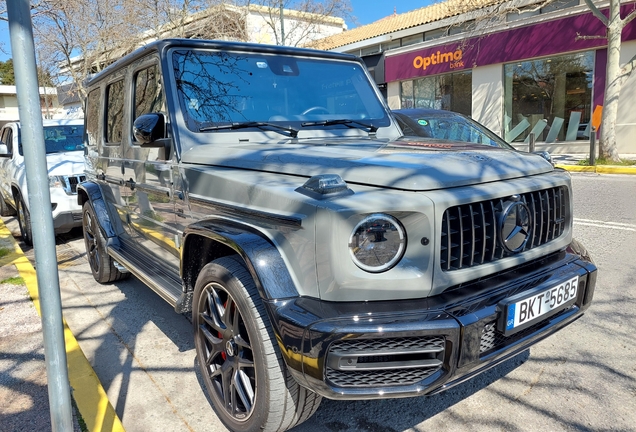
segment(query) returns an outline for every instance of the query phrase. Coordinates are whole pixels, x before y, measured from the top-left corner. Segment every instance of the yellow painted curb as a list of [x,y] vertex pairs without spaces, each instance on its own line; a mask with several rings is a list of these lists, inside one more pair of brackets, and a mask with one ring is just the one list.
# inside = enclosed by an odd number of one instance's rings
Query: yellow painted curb
[[556,164],[555,167],[564,169],[571,172],[588,172],[602,174],[629,174],[636,175],[636,167],[624,166],[601,165],[593,166],[565,165]]
[[[64,319],[64,331],[69,379],[75,401],[88,430],[92,432],[124,432],[125,430],[97,376]],[[25,283],[38,314],[41,316],[36,272],[9,231],[0,219],[0,238],[11,241],[14,252],[0,259],[0,265],[14,264],[19,272]]]

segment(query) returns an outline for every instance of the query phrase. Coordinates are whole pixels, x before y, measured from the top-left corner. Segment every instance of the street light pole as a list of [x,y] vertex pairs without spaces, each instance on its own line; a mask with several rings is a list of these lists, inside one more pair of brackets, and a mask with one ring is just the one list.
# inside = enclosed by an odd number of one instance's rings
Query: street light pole
[[33,243],[37,272],[38,291],[40,302],[52,431],[57,432],[64,432],[73,430],[70,386],[67,365],[58,271],[55,246],[48,173],[46,158],[41,105],[39,91],[29,0],[7,0],[7,9],[15,73],[23,151],[25,160],[33,237]]

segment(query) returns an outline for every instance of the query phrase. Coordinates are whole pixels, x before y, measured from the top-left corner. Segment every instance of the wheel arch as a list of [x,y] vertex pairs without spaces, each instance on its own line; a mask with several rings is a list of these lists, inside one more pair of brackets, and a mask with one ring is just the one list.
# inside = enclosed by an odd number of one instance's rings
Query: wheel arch
[[262,233],[252,227],[224,220],[207,220],[190,225],[184,233],[184,238],[181,257],[181,276],[187,293],[192,293],[199,273],[206,264],[222,257],[236,254],[240,256],[253,279],[261,297],[265,299],[273,299],[293,297],[298,296],[298,291],[285,262],[281,254],[273,242]]
[[92,206],[98,221],[98,225],[104,234],[106,238],[112,238],[116,236],[116,231],[109,213],[108,208],[100,185],[92,181],[87,181],[79,184],[77,188],[77,194],[78,204],[82,207],[88,200]]

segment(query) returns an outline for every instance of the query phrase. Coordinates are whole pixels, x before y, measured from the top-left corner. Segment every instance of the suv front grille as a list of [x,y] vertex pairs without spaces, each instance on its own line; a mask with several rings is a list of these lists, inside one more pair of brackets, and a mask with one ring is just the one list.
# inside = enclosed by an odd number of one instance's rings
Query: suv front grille
[[[466,268],[496,261],[506,256],[506,252],[500,244],[497,235],[498,214],[506,203],[507,197],[456,206],[447,209],[443,215],[440,248],[440,263],[442,270],[449,271]],[[524,251],[543,245],[557,238],[563,234],[568,216],[566,196],[568,192],[564,186],[520,194],[519,199],[529,207],[532,220],[529,238],[523,250]]]
[[326,377],[333,385],[340,387],[378,387],[416,384],[432,376],[442,369],[446,344],[445,338],[440,336],[423,336],[425,337],[377,339],[352,339],[336,341],[330,347],[327,360]]
[[66,193],[69,195],[77,194],[77,188],[78,184],[86,180],[86,175],[73,175],[71,176],[61,176],[64,185],[63,187]]

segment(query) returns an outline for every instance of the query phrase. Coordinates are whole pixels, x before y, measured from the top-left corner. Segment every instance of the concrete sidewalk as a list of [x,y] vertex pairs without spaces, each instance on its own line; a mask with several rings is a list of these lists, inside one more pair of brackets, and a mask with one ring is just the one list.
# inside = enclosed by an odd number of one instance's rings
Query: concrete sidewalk
[[[35,270],[4,223],[0,219],[0,401],[0,431],[6,432],[19,431],[44,431],[52,429],[50,413],[41,317]],[[73,417],[74,431],[120,431],[124,430],[91,366],[79,347],[77,341],[66,324],[64,330],[71,391],[74,401]]]
[[[35,270],[18,245],[11,232],[0,220],[0,401],[0,432],[51,430],[48,404],[48,394]],[[187,354],[185,362],[176,367],[169,350],[159,357],[139,355],[134,362],[144,362],[144,370],[166,370],[165,382],[152,382],[152,391],[156,393],[154,403],[150,391],[141,389],[132,379],[127,391],[146,391],[146,397],[142,398],[147,410],[144,415],[136,414],[138,423],[128,420],[135,430],[148,430],[153,421],[175,430],[223,430],[201,393],[191,360],[194,354]],[[121,400],[125,395],[113,396],[105,392],[93,368],[82,352],[74,335],[66,326],[65,331],[70,378],[73,396],[85,425],[85,431],[124,431],[122,422],[113,408],[113,404],[119,407],[118,412],[131,408],[131,400]],[[572,171],[619,174],[636,174],[636,167],[619,167],[605,166],[589,167],[579,166],[577,162],[587,158],[585,154],[553,155],[554,165]],[[147,320],[139,324],[139,332],[143,327],[148,339],[139,337],[128,344],[139,348],[159,343],[160,337],[175,331],[174,326],[161,325],[165,319],[154,308],[155,321]],[[75,323],[86,343],[90,343],[92,331],[97,327],[96,322]],[[179,334],[172,337],[176,341],[188,340],[191,331],[187,322],[180,316]],[[193,411],[178,415],[174,408],[170,408],[171,398],[180,399]],[[136,300],[133,296],[136,287],[113,287],[120,297],[123,292],[129,302]],[[160,343],[183,352],[192,352],[191,346],[178,346],[177,342],[169,341]],[[112,377],[106,376],[106,388],[125,388]],[[77,307],[82,299],[69,299],[68,294],[63,307]],[[187,388],[194,389],[196,394],[185,396],[181,394]],[[202,399],[200,407],[185,398]],[[165,304],[166,318],[174,313]],[[623,158],[636,160],[636,155],[622,155]],[[75,417],[75,431],[81,430]],[[90,282],[77,279],[82,286]],[[21,276],[25,284],[13,278]],[[162,413],[170,413],[166,419]],[[160,359],[165,363],[154,363]],[[97,304],[95,312],[100,312]],[[142,407],[136,407],[139,413]]]
[[[589,154],[552,154],[551,156],[555,166],[565,169],[571,172],[583,172],[603,174],[629,174],[636,175],[636,164],[632,166],[597,165],[595,166],[591,166],[579,165],[579,162],[589,159]],[[620,154],[621,159],[636,161],[636,154]]]

